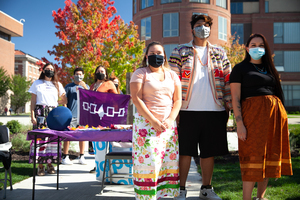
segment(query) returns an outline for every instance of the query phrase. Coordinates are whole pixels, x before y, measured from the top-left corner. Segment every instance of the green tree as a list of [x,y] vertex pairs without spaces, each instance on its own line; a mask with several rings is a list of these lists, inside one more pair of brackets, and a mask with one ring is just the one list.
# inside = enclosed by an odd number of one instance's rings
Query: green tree
[[26,78],[27,77],[22,77],[22,76],[18,74],[13,76],[11,81],[10,88],[13,93],[11,96],[11,104],[14,108],[15,113],[17,113],[17,110],[23,106],[31,99],[31,95],[28,91],[29,88],[31,84],[31,81],[27,81]]
[[4,69],[5,68],[1,66],[0,69],[0,97],[4,96],[9,89],[10,81],[11,81],[9,75],[7,75],[7,71]]

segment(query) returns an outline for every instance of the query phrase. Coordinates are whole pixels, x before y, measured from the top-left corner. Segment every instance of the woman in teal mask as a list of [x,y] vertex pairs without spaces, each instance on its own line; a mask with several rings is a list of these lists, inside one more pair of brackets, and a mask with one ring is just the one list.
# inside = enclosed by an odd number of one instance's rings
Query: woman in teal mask
[[243,185],[243,200],[250,200],[255,183],[257,181],[257,196],[252,199],[267,199],[264,198],[269,178],[279,178],[283,175],[292,175],[292,170],[287,115],[283,103],[284,98],[280,82],[279,75],[273,63],[270,48],[264,36],[260,34],[251,35],[246,44],[246,56],[244,60],[233,68],[230,78],[230,84],[232,97],[233,109],[236,118],[237,126],[237,133],[239,140],[239,153],[240,163]]

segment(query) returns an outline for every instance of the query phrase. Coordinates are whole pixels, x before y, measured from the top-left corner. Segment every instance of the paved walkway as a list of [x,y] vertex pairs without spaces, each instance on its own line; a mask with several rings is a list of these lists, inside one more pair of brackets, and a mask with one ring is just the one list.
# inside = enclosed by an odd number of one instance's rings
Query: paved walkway
[[[94,167],[94,156],[86,155],[85,157],[87,161],[88,165],[82,165],[78,164],[78,160],[73,160],[74,165],[60,165],[59,190],[56,190],[56,182],[57,178],[56,174],[36,177],[36,181],[35,200],[54,200],[58,199],[63,200],[120,200],[134,200],[133,185],[114,185],[106,184],[102,195],[100,195],[101,182],[97,181],[95,175],[88,172]],[[11,191],[7,188],[6,200],[28,200],[32,198],[32,178],[29,178],[13,185],[13,190]],[[192,163],[188,177],[187,186],[189,199],[198,199],[199,189],[202,183],[194,162]],[[3,189],[0,192],[0,199],[3,195]],[[167,200],[174,199],[172,198],[162,198]]]

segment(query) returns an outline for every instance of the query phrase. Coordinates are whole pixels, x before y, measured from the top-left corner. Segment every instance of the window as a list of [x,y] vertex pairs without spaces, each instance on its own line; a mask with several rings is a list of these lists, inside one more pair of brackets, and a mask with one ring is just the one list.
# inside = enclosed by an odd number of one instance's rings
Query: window
[[169,3],[180,2],[182,1],[180,0],[161,0],[161,4]]
[[227,0],[216,0],[216,5],[224,8],[227,9]]
[[11,41],[11,36],[1,31],[0,32],[0,38],[4,39],[8,41]]
[[153,6],[153,0],[141,0],[141,9],[145,9],[145,8]]
[[239,44],[244,44],[244,25],[242,24],[231,24],[231,34],[235,36],[235,40],[232,42],[235,42],[238,38],[239,40]]
[[136,0],[133,0],[133,9],[134,15],[137,11],[136,2]]
[[284,94],[285,102],[285,106],[300,106],[300,85],[282,85],[283,92]]
[[168,14],[163,14],[163,37],[171,37],[178,36],[179,34],[179,14],[177,13],[166,13]]
[[299,64],[300,60],[300,51],[274,51],[275,56],[274,57],[274,64],[276,68],[278,71],[291,72],[300,72]]
[[243,2],[231,2],[231,14],[243,14]]
[[147,17],[149,18],[145,18],[141,20],[141,40],[147,40],[151,39],[151,17]]
[[227,41],[227,22],[226,18],[219,16],[218,17],[218,37],[219,39]]
[[300,43],[300,22],[287,22],[283,23],[279,22],[280,23],[276,22],[275,24],[274,22],[274,43],[280,44],[283,43],[287,44],[294,43]]
[[208,16],[208,14],[206,13],[201,13],[193,12],[193,16],[195,14],[200,15],[204,15]]
[[210,2],[210,0],[190,0],[190,2],[196,2],[201,3],[205,3],[209,4]]
[[265,13],[269,13],[269,1],[265,1]]
[[19,68],[18,65],[15,65],[15,71],[18,71]]
[[164,45],[164,46],[166,54],[166,58],[167,56],[168,60],[174,48],[178,46],[178,44],[168,44]]

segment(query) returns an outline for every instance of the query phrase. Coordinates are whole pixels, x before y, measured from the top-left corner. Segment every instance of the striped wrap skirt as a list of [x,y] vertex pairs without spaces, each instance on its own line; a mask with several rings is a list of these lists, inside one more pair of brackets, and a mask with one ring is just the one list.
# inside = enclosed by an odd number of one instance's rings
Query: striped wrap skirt
[[174,126],[160,133],[156,132],[146,119],[137,113],[135,116],[133,126],[133,165],[134,187],[136,199],[149,200],[155,200],[167,196],[179,196],[179,157],[178,134],[175,121],[174,122]]
[[239,155],[242,179],[242,181],[257,182],[262,182],[266,178],[279,178],[283,175],[293,175],[292,170],[288,126],[287,115],[284,107],[280,99],[273,95],[266,95],[264,96],[258,96],[249,98],[242,101],[242,114],[243,120],[247,133],[247,137],[246,141],[239,140]]

